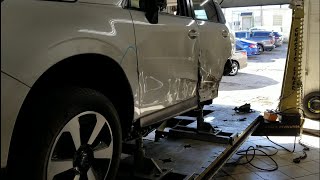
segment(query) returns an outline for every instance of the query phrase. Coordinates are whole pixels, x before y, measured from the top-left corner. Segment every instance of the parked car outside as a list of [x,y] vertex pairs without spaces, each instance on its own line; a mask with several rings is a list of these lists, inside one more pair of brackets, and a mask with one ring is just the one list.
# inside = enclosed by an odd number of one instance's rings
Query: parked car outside
[[233,76],[237,75],[239,70],[244,68],[247,67],[247,51],[245,50],[236,50],[233,54],[231,58],[232,64],[232,70],[229,74],[229,76]]
[[282,32],[283,30],[282,26],[256,26],[251,28],[250,27],[249,31],[258,30],[275,31],[278,32]]
[[257,46],[257,43],[256,42],[243,39],[236,38],[236,50],[246,50],[247,54],[247,56],[258,55],[260,54],[259,50]]
[[236,38],[243,39],[249,39],[250,37],[250,31],[236,31],[235,34]]
[[152,130],[151,126],[155,126],[167,119],[197,108],[204,102],[211,102],[218,94],[218,87],[224,71],[224,66],[231,55],[231,44],[223,13],[218,3],[212,0],[181,0],[170,2],[170,6],[155,0],[121,0],[105,1],[85,0],[68,2],[62,1],[40,1],[6,0],[1,2],[1,172],[7,172],[11,179],[65,179],[114,179],[119,165],[123,143],[136,139]]
[[272,32],[273,31],[265,31],[259,30],[255,30],[250,32],[250,38],[247,40],[251,40],[254,41],[258,43],[258,48],[260,52],[266,51],[270,51],[274,49],[275,48],[274,44],[275,42],[275,38]]
[[275,44],[275,38],[272,32],[273,31],[267,31],[255,30],[253,31],[241,31],[235,32],[236,38],[246,39],[249,40],[257,42],[257,46],[259,50],[260,54],[261,53],[264,51],[270,51],[274,49],[275,47],[274,42]]
[[282,46],[283,42],[283,37],[282,33],[273,31],[273,33],[275,37],[275,41],[274,45],[277,47],[278,47]]

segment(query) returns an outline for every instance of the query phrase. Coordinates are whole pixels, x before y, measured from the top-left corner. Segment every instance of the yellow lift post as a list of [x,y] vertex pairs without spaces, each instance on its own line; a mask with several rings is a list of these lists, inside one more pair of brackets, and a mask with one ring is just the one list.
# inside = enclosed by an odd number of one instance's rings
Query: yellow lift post
[[[302,59],[303,37],[304,8],[304,0],[292,0],[290,6],[292,10],[292,19],[286,64],[284,74],[282,88],[281,92],[280,99],[276,112],[265,111],[265,119],[269,121],[263,121],[252,135],[257,136],[299,136],[302,131],[302,127],[304,120],[304,116],[300,116],[303,114],[302,105],[303,84],[302,83]],[[279,121],[275,120],[279,119]]]
[[304,0],[292,0],[290,7],[292,8],[292,21],[290,33],[290,37],[289,41],[287,58],[286,63],[280,100],[278,107],[282,121],[290,120],[292,118],[300,120],[303,116],[301,118],[301,105],[302,89],[303,91],[302,84],[302,59],[303,37],[303,33],[304,11]]

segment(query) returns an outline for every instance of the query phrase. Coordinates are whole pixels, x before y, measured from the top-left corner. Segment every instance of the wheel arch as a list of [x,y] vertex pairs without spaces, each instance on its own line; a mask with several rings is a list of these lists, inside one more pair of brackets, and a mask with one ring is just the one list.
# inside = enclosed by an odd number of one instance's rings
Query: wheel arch
[[261,45],[264,51],[264,45],[261,43],[257,43],[257,45]]
[[[91,88],[100,92],[110,99],[117,111],[121,122],[123,138],[129,136],[134,116],[134,99],[131,87],[125,73],[119,64],[112,59],[106,56],[98,54],[81,54],[79,55],[71,56],[55,64],[42,74],[32,86],[22,105],[15,124],[11,139],[8,160],[8,167],[10,167],[10,160],[12,156],[14,156],[13,150],[19,141],[27,131],[31,124],[30,122],[24,119],[33,103],[42,93],[54,88],[74,86],[81,87]],[[90,59],[90,63],[88,63],[88,59]]]

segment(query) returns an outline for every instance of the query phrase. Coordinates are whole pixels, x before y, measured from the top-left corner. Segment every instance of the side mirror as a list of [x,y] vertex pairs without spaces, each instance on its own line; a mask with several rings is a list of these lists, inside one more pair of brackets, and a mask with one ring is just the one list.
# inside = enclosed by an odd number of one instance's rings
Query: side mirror
[[157,0],[140,0],[139,3],[140,8],[144,11],[145,11],[145,15],[150,24],[157,24],[158,22],[158,16],[159,8],[157,2]]

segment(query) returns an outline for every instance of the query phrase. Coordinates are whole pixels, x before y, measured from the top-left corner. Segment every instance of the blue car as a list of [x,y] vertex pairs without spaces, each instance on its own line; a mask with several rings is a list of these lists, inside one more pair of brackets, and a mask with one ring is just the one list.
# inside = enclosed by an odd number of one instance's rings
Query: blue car
[[257,43],[256,42],[243,39],[240,39],[236,38],[236,50],[246,50],[247,52],[247,56],[258,55],[260,54],[259,50],[257,46]]

